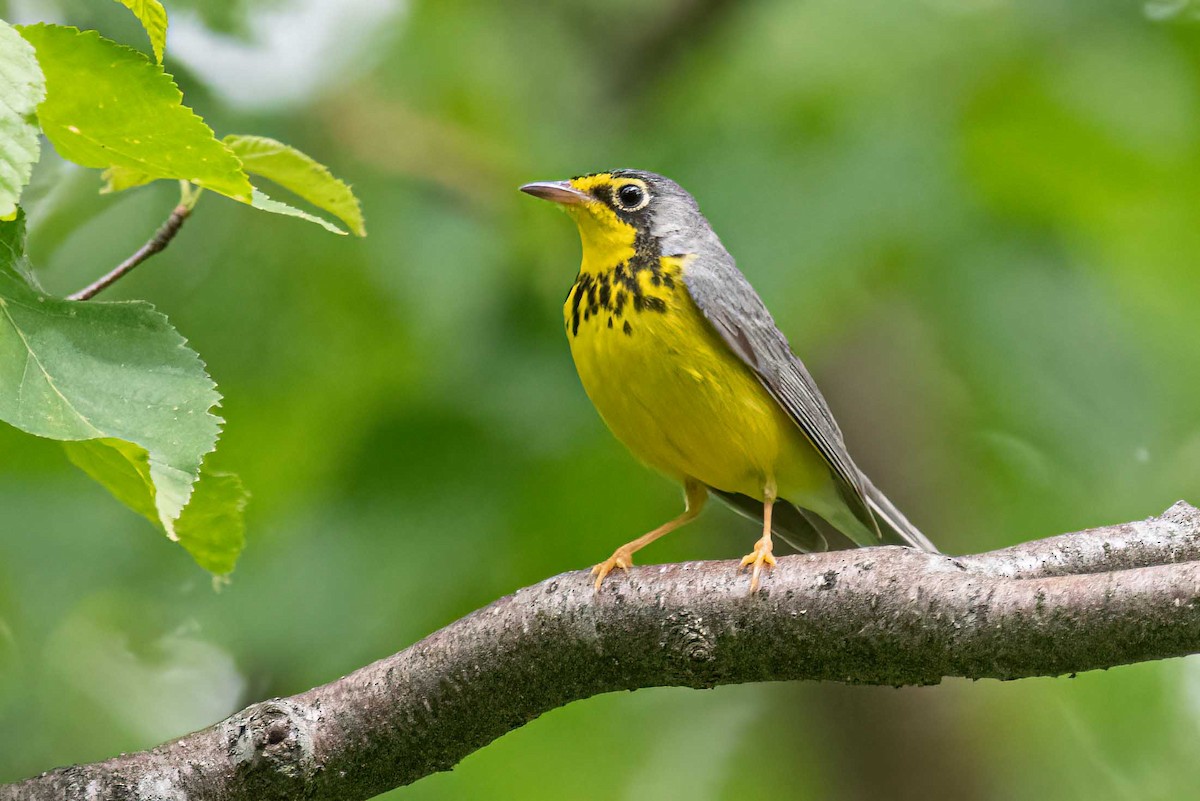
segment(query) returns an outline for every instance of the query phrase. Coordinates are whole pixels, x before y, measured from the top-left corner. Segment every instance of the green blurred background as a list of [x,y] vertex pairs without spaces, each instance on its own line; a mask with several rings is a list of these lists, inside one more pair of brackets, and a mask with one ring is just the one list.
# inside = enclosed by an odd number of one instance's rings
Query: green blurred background
[[[517,184],[624,165],[663,172],[690,188],[825,390],[858,460],[916,523],[949,552],[981,551],[1058,532],[1155,515],[1180,497],[1200,502],[1200,276],[1200,30],[1189,2],[922,0],[480,2],[476,0],[171,0],[167,66],[216,133],[265,133],[301,147],[353,183],[365,206],[370,237],[354,241],[208,195],[173,246],[107,295],[155,301],[200,352],[223,392],[226,428],[213,464],[240,473],[253,493],[246,550],[230,585],[217,592],[189,558],[67,463],[58,446],[0,427],[0,781],[144,747],[212,723],[253,700],[305,690],[394,651],[514,588],[591,563],[679,510],[678,490],[641,467],[609,436],[579,387],[562,333],[560,305],[578,265],[578,240],[567,218],[516,191]],[[395,798],[1192,799],[1200,774],[1200,661],[1173,660],[1054,680],[963,683],[911,690],[791,684],[610,694],[555,711]],[[98,174],[61,164],[47,146],[30,202],[31,252],[48,288],[65,293],[82,285],[140,246],[168,212],[177,191],[167,184],[100,198]],[[642,561],[740,557],[755,539],[755,525],[714,507],[697,525],[647,550]],[[0,0],[0,17],[76,23],[147,50],[144,34],[119,5],[83,0]]]

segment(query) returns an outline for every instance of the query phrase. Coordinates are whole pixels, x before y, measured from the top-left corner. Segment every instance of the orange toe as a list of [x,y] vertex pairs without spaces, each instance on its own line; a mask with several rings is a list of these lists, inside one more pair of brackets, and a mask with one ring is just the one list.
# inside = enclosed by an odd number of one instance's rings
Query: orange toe
[[603,562],[596,565],[592,568],[591,573],[596,576],[594,586],[596,590],[599,590],[603,579],[615,568],[619,568],[627,572],[632,565],[632,554],[623,547],[616,550],[613,555]]
[[771,567],[776,565],[776,560],[772,552],[773,546],[769,536],[764,536],[757,541],[752,552],[741,559],[741,567],[752,566],[750,593],[756,592],[760,583],[760,576],[764,566]]

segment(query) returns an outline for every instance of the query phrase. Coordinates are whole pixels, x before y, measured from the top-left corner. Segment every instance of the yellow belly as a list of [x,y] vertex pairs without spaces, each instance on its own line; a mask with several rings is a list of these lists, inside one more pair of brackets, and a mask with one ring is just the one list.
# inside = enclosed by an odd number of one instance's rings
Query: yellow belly
[[776,485],[780,496],[801,504],[807,497],[824,496],[831,487],[828,467],[795,424],[762,387],[750,368],[733,354],[699,312],[680,280],[671,289],[646,287],[648,293],[662,300],[662,308],[637,310],[629,306],[616,320],[605,310],[581,318],[574,332],[571,296],[565,308],[571,351],[585,391],[612,432],[640,460],[679,481],[691,477],[718,489],[741,493],[762,500],[765,486]]

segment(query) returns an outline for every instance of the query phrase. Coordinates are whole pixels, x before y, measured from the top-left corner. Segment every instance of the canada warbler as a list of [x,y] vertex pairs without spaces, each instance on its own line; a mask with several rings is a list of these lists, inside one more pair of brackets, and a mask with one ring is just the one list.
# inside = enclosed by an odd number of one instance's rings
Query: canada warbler
[[932,551],[937,550],[855,466],[824,398],[757,295],[709,225],[692,196],[668,178],[637,170],[619,170],[521,186],[523,192],[560,204],[576,222],[582,241],[582,266],[564,304],[564,319],[573,357],[585,391],[614,435],[644,463],[683,483],[687,503],[683,514],[617,549],[610,558],[595,566],[596,588],[614,567],[629,568],[634,552],[698,516],[710,490],[745,515],[762,519],[763,533],[741,566],[752,565],[751,592],[756,591],[763,565],[773,565],[772,533],[803,551],[893,542]]

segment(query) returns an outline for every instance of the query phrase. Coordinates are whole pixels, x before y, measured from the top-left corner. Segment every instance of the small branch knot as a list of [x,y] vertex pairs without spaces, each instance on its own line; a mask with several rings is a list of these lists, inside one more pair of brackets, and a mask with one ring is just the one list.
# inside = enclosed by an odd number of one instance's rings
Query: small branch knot
[[258,770],[265,767],[271,772],[298,779],[306,779],[315,768],[310,720],[302,707],[283,699],[273,699],[250,707],[226,721],[226,739],[230,760],[240,769]]
[[677,678],[692,686],[711,687],[717,683],[716,658],[714,637],[701,618],[686,612],[678,612],[668,617],[665,628],[665,636],[661,644]]

